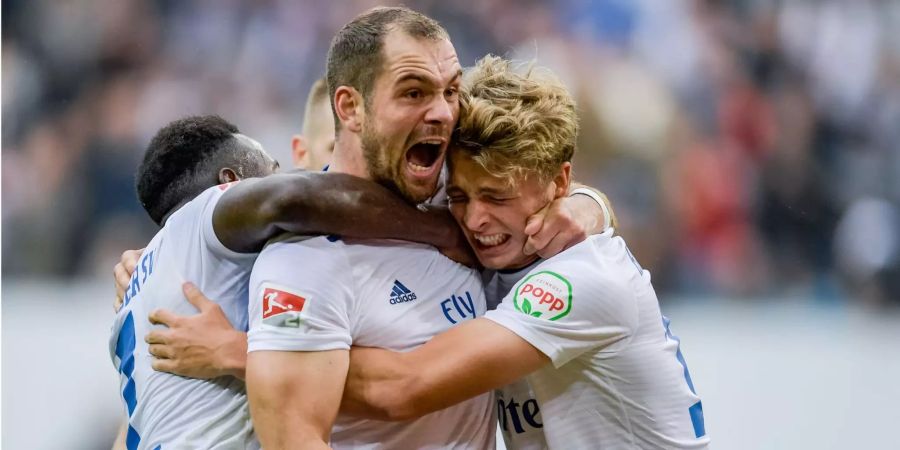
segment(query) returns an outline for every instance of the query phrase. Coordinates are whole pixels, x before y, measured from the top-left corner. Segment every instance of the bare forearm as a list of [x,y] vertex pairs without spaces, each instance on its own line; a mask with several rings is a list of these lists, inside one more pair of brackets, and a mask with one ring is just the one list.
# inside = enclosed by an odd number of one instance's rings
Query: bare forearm
[[417,416],[412,399],[417,396],[408,389],[415,385],[414,373],[403,358],[402,354],[382,349],[360,347],[351,349],[349,370],[340,409],[341,413],[363,418],[381,420],[402,420]]
[[290,410],[289,404],[276,407],[268,405],[251,409],[254,425],[254,429],[264,449],[326,449],[330,448],[327,443],[329,437],[323,436],[317,430],[304,424],[302,418],[285,412]]
[[[448,247],[457,244],[458,228],[447,208],[431,207],[424,211],[412,206],[387,189],[373,182],[349,175],[332,174],[333,179],[317,178],[313,193],[307,199],[309,210],[317,213],[307,218],[299,217],[298,208],[288,207],[280,208],[284,215],[277,225],[284,230],[295,233],[312,230],[328,233],[360,238],[400,239],[429,244],[439,247]],[[302,227],[310,230],[296,230],[296,224],[306,219]]]
[[229,375],[245,380],[246,376],[247,350],[247,334],[242,332],[235,331],[232,338],[225,345],[221,350],[222,354],[220,361],[221,369],[223,373]]
[[347,372],[348,353],[345,349],[319,352],[286,352],[266,351],[249,353],[247,363],[247,390],[254,427],[264,449],[327,448],[331,427],[336,417]]
[[407,354],[372,348],[354,348],[351,352],[351,360],[341,411],[352,415],[383,420],[409,420],[447,407],[505,385],[537,369],[549,361],[545,355],[507,329],[485,319],[477,319],[465,323],[437,336],[421,347]]
[[451,216],[445,209],[422,211],[404,201],[398,196],[376,183],[349,175],[302,172],[274,175],[261,179],[247,180],[231,188],[217,205],[214,217],[214,228],[221,241],[235,251],[257,252],[268,239],[285,232],[310,235],[323,234],[335,234],[361,238],[401,239],[450,248],[460,242],[460,235]]

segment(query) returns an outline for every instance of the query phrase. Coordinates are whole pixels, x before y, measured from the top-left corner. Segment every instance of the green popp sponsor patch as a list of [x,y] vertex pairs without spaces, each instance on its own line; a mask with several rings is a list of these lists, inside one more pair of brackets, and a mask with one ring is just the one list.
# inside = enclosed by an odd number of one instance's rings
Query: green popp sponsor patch
[[526,314],[539,318],[543,318],[553,321],[565,316],[570,312],[572,303],[572,285],[565,277],[550,271],[543,271],[527,276],[516,288],[513,300],[514,308]]

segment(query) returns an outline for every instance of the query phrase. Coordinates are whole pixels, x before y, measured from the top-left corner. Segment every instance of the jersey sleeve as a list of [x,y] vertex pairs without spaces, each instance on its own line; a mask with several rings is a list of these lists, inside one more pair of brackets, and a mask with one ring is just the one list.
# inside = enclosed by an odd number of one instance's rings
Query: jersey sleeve
[[249,287],[249,318],[248,351],[272,350],[283,351],[319,351],[349,349],[352,342],[350,312],[354,298],[350,268],[340,244],[330,242],[321,237],[299,242],[282,242],[270,244],[260,254],[252,270]]
[[219,257],[239,259],[242,258],[254,257],[257,253],[241,253],[230,249],[223,244],[218,237],[215,232],[213,224],[213,216],[215,208],[219,201],[229,188],[240,181],[234,181],[234,182],[223,184],[210,188],[201,195],[207,195],[208,199],[205,203],[201,216],[201,236],[208,249]]
[[592,265],[589,258],[555,263],[553,259],[546,261],[528,273],[504,298],[497,308],[484,316],[510,330],[528,342],[550,358],[554,366],[558,368],[587,351],[600,348],[603,353],[610,355],[622,348],[637,326],[638,314],[635,299],[625,280],[618,280]]

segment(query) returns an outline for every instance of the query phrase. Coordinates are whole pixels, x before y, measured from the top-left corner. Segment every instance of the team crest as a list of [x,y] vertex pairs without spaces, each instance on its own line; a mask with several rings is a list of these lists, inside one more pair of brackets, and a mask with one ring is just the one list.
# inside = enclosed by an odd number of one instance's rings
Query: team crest
[[296,328],[300,326],[302,320],[301,313],[306,302],[306,298],[302,296],[277,288],[264,286],[263,293],[262,318],[264,324],[281,327]]
[[572,285],[565,277],[550,271],[542,271],[526,277],[516,288],[513,300],[513,304],[516,310],[534,317],[554,321],[565,316],[570,312],[572,304]]

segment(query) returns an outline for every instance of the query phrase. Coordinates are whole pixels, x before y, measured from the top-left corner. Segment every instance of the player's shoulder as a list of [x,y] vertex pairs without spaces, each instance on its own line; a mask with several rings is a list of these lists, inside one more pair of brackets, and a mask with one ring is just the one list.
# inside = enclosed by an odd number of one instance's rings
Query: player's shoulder
[[206,189],[180,207],[166,220],[166,226],[170,226],[170,224],[180,224],[186,222],[194,222],[198,216],[202,215],[207,210],[209,205],[216,203],[221,196],[233,183],[230,183],[222,185],[214,186]]
[[[581,291],[612,290],[627,289],[631,276],[635,271],[635,267],[629,261],[627,247],[622,239],[614,235],[611,229],[601,234],[589,236],[586,240],[550,258],[544,260],[532,268],[522,280],[530,278],[542,280],[546,283],[562,283],[568,289],[573,289],[576,285]],[[629,262],[627,267],[622,262]]]
[[344,257],[345,246],[338,236],[307,236],[290,234],[286,233],[275,237],[267,242],[259,256],[260,259],[281,258],[315,258],[322,261]]
[[449,267],[457,264],[442,254],[436,248],[431,245],[408,241],[389,239],[364,239],[342,238],[347,254],[356,259],[370,259],[390,261],[394,263],[423,264],[428,260],[428,264],[447,265]]

